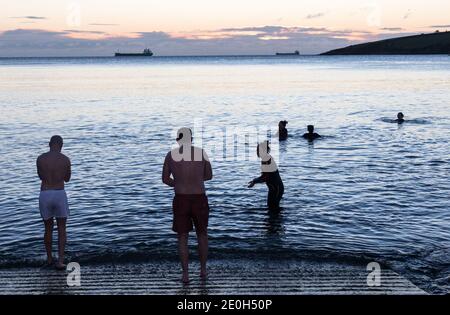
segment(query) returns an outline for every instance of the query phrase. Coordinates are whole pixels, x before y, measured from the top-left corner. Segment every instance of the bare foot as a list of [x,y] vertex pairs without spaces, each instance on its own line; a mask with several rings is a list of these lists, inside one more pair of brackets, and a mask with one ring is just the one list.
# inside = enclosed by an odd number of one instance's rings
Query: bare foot
[[183,285],[184,284],[188,284],[189,282],[189,277],[188,273],[183,273],[182,278]]
[[64,270],[66,269],[66,265],[64,263],[58,262],[55,266],[56,269],[59,270]]

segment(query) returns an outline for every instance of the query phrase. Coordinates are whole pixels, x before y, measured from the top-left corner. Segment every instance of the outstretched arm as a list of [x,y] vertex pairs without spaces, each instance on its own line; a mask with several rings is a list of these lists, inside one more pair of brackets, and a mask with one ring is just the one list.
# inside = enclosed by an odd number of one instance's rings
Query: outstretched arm
[[256,178],[249,182],[248,188],[252,188],[255,184],[262,183],[266,182],[267,177],[266,173],[262,173],[261,176]]

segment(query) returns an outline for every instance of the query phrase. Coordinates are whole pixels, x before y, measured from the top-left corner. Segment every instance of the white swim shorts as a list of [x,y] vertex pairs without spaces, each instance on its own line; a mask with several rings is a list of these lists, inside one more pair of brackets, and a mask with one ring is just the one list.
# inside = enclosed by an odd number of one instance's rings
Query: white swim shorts
[[65,190],[46,190],[40,192],[39,201],[39,207],[42,219],[47,220],[51,218],[67,218],[69,215],[69,210],[67,196]]

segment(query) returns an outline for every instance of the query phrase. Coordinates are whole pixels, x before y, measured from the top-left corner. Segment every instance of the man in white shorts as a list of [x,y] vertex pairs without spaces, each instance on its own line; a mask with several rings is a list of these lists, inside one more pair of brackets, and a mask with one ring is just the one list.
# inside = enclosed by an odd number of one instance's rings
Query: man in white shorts
[[55,218],[57,222],[58,232],[58,262],[54,265],[58,269],[65,269],[64,260],[64,254],[66,239],[66,222],[69,212],[67,197],[64,187],[65,182],[69,182],[71,175],[71,163],[69,158],[60,152],[63,146],[63,139],[59,136],[53,136],[50,140],[49,145],[50,151],[41,155],[37,158],[37,171],[41,182],[41,190],[39,198],[39,205],[41,216],[44,222],[45,228],[44,240],[47,256],[47,265],[53,265],[52,246],[52,235]]

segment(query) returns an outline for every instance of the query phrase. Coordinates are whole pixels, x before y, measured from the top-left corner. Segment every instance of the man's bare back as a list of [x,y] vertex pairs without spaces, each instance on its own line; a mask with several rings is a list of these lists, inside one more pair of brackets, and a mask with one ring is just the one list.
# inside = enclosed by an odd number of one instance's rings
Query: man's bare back
[[69,158],[63,154],[59,152],[52,150],[39,156],[37,160],[37,164],[38,174],[42,182],[41,185],[41,191],[50,190],[64,190],[64,183],[69,181],[71,176],[71,163]]
[[63,140],[61,136],[55,135],[50,140],[49,145],[50,151],[39,156],[36,161],[38,174],[41,181],[41,189],[39,197],[39,208],[45,227],[44,240],[47,256],[47,266],[53,265],[52,244],[52,239],[54,220],[56,218],[58,229],[58,261],[55,268],[65,270],[64,258],[64,254],[66,239],[66,221],[69,215],[69,207],[67,197],[65,190],[65,182],[69,182],[71,177],[71,163],[69,158],[60,152],[63,146]]

